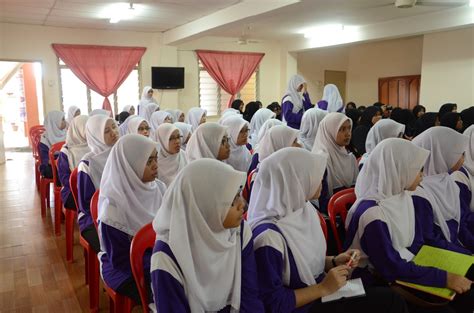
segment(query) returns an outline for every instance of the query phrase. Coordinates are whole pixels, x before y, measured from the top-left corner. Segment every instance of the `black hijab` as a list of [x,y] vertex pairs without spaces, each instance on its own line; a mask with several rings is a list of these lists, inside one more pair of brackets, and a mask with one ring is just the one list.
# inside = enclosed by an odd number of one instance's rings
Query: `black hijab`
[[244,104],[244,102],[240,99],[236,99],[232,102],[231,107],[232,108],[237,110],[241,113],[239,114],[243,114],[242,110],[241,112],[240,110],[240,106]]
[[415,123],[414,135],[416,136],[420,134],[426,130],[432,127],[436,126],[436,122],[438,117],[438,113],[434,112],[427,112],[415,122]]
[[405,135],[409,137],[415,136],[414,135],[414,130],[416,119],[412,111],[408,109],[401,109],[397,110],[393,109],[392,113],[390,118],[395,121],[404,125],[405,125]]
[[418,116],[418,114],[421,112],[426,112],[426,110],[424,106],[420,105],[416,105],[413,109],[412,111],[416,119],[420,118]]
[[448,112],[447,114],[446,112],[440,120],[440,126],[445,126],[457,131],[462,131],[462,127],[461,129],[457,129],[456,127],[458,123],[459,120],[461,120],[461,116],[459,113],[453,112]]
[[351,140],[351,144],[354,149],[354,154],[358,157],[362,156],[366,152],[365,148],[365,144],[368,133],[371,127],[373,126],[372,119],[378,112],[382,113],[381,108],[376,106],[370,106],[362,113],[359,124],[353,131]]
[[251,102],[250,102],[246,105],[245,110],[243,114],[243,118],[250,123],[251,120],[253,116],[259,108],[259,104],[257,102],[253,101]]
[[454,108],[458,107],[457,106],[457,104],[453,103],[446,103],[440,107],[439,113],[439,117],[440,121],[441,119],[446,113],[453,112]]
[[359,125],[364,125],[370,128],[373,124],[372,123],[372,118],[378,113],[382,114],[382,111],[380,107],[376,106],[369,106],[361,115],[361,117]]
[[474,124],[474,106],[472,106],[462,111],[460,114],[463,121],[464,130],[465,129],[466,129],[472,125]]

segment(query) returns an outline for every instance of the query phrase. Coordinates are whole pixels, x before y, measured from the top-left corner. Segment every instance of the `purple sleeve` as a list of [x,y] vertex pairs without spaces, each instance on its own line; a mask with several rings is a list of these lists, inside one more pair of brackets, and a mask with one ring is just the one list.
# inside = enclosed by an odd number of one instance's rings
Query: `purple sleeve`
[[436,287],[445,287],[447,278],[446,272],[432,267],[426,267],[418,266],[412,262],[408,262],[401,258],[399,254],[393,247],[389,231],[386,224],[379,219],[368,224],[365,228],[364,233],[360,241],[362,250],[368,255],[371,263],[375,268],[388,282],[392,282],[396,280],[400,280],[413,283]]
[[41,141],[38,145],[39,150],[39,154],[41,162],[41,167],[45,167],[45,166],[49,165],[49,147],[44,144]]
[[309,95],[309,94],[310,93],[306,92],[304,93],[303,94],[303,106],[305,110],[305,111],[313,107],[313,103],[312,105]]
[[66,203],[70,193],[70,189],[69,180],[71,173],[69,166],[68,158],[66,154],[62,152],[59,153],[58,164],[58,174],[60,182],[63,187],[61,190],[61,194],[62,202]]
[[287,123],[287,125],[293,128],[299,129],[304,111],[304,109],[302,109],[298,112],[297,113],[293,113],[293,105],[291,101],[285,101],[282,105],[282,114],[284,118]]
[[429,201],[421,197],[417,196],[412,196],[413,201],[415,208],[415,217],[420,226],[422,230],[424,243],[431,246],[456,252],[466,254],[471,254],[468,250],[461,246],[451,242],[445,239],[439,227],[435,227],[434,221],[433,210]]
[[322,183],[322,187],[320,196],[318,200],[319,204],[319,211],[322,213],[326,213],[327,215],[327,208],[329,201],[330,198],[329,193],[329,189],[327,179],[328,172],[326,168],[323,178]]
[[82,215],[78,217],[79,226],[81,231],[83,231],[87,227],[93,224],[92,217],[90,213],[90,202],[93,195],[96,189],[89,175],[85,172],[79,171],[77,183],[78,183],[78,200],[79,210]]
[[103,223],[100,224],[101,229],[100,234],[102,246],[102,250],[103,248],[107,254],[108,260],[115,270],[124,272],[131,273],[130,256],[130,249],[132,237],[125,233],[113,227]]
[[472,252],[474,252],[474,230],[469,229],[469,220],[473,218],[471,217],[472,213],[470,210],[470,199],[468,203],[469,190],[466,185],[462,184],[463,183],[456,182],[460,189],[461,216],[460,220],[459,231],[458,237],[460,242],[468,249]]
[[251,240],[243,250],[242,253],[242,270],[241,293],[241,299],[240,312],[244,313],[247,312],[251,313],[256,312],[264,312],[264,308],[262,303],[258,296],[257,266],[256,263],[253,248],[253,240]]
[[[190,313],[190,310],[184,288],[181,283],[174,278],[171,274],[166,271],[157,269],[151,272],[151,278],[154,301],[156,308],[158,312],[183,313]],[[168,245],[159,240],[155,242],[153,253],[161,251],[171,257],[176,265],[177,263]]]
[[284,263],[282,254],[277,250],[268,246],[267,246],[256,249],[255,256],[258,274],[258,281],[260,298],[263,302],[266,312],[291,312],[295,311],[296,301],[294,290],[290,289],[283,285],[282,275]]

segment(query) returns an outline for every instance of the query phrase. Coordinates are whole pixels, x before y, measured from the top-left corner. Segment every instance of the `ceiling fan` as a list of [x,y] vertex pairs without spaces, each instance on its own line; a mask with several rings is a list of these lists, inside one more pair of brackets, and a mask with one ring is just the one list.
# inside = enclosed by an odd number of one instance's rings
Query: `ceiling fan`
[[231,42],[236,43],[239,45],[244,45],[261,43],[262,41],[249,38],[250,37],[246,34],[253,29],[252,28],[250,25],[246,25],[242,31],[241,36]]
[[452,7],[452,8],[461,6],[465,5],[469,3],[469,1],[446,1],[437,0],[439,1],[407,0],[394,0],[396,1],[390,3],[379,6],[378,7],[390,6],[394,6],[401,9],[410,8],[421,6],[442,7],[448,7],[448,8]]

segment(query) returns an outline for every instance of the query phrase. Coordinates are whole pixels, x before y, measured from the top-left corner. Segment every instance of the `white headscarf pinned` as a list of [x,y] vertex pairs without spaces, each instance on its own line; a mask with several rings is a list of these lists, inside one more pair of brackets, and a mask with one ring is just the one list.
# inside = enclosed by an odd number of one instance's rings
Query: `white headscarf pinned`
[[343,114],[341,113],[330,113],[321,121],[312,152],[326,154],[328,157],[328,179],[329,195],[332,195],[333,190],[340,187],[350,187],[355,183],[358,173],[358,169],[354,155],[352,153],[348,153],[345,147],[339,146],[336,142],[336,138],[340,128],[346,121],[350,122],[352,127],[352,120]]
[[269,129],[275,126],[280,125],[285,125],[283,122],[275,118],[273,118],[268,120],[263,124],[258,133],[256,145],[256,147],[252,147],[255,149],[259,147],[258,146],[262,139]]
[[180,122],[175,122],[174,124],[179,130],[182,137],[181,140],[181,148],[182,150],[186,150],[186,140],[188,137],[192,132],[192,126],[186,123]]
[[216,159],[221,145],[223,137],[226,136],[226,128],[222,126],[217,123],[204,123],[199,126],[194,132],[191,136],[187,145],[186,154],[187,158],[189,162],[202,158],[209,158]]
[[132,107],[132,105],[126,105],[122,108],[122,112],[126,112],[129,113],[129,112]]
[[276,114],[270,110],[266,108],[262,108],[258,110],[257,110],[255,114],[253,116],[250,123],[250,130],[249,143],[253,146],[257,144],[258,132],[259,134],[260,129],[267,120],[272,119],[276,117]]
[[300,93],[297,91],[300,85],[301,85],[307,82],[306,81],[302,76],[298,75],[293,75],[290,79],[288,83],[288,86],[284,97],[282,101],[282,103],[289,101],[293,104],[293,107],[292,112],[294,113],[298,113],[302,108],[303,110],[303,99]]
[[107,110],[103,109],[96,109],[92,110],[89,114],[89,116],[102,115],[104,115],[109,117],[111,116],[111,112]]
[[319,125],[323,118],[327,115],[327,111],[322,110],[317,108],[312,108],[304,112],[302,119],[300,130],[300,138],[304,146],[304,148],[310,151],[312,150],[318,129]]
[[405,125],[399,123],[393,120],[389,119],[382,119],[372,126],[369,131],[367,136],[365,145],[366,149],[366,153],[362,157],[359,164],[365,163],[369,155],[378,144],[383,140],[389,138],[399,138],[404,134],[405,130]]
[[142,116],[142,114],[139,115],[141,116],[145,118],[145,119],[151,123],[152,115],[159,110],[159,106],[158,105],[154,103],[150,103],[145,107],[143,111],[144,111],[144,116]]
[[322,100],[326,101],[328,103],[327,110],[329,112],[344,112],[344,102],[343,104],[342,98],[336,85],[332,84],[328,84],[324,87]]
[[230,165],[235,169],[239,171],[247,172],[251,162],[251,154],[245,145],[236,145],[239,135],[240,131],[246,126],[250,124],[239,115],[233,115],[228,117],[222,121],[222,125],[228,127],[227,130],[230,140],[229,141],[231,150],[229,158],[224,162]]
[[113,119],[104,115],[90,116],[86,124],[86,136],[88,145],[91,151],[83,156],[82,160],[85,160],[89,162],[89,175],[96,189],[99,188],[103,170],[111,149],[112,148],[105,143],[104,133],[107,121],[111,120],[115,123]]
[[164,182],[168,187],[171,182],[178,173],[187,163],[185,152],[180,149],[179,153],[171,154],[169,152],[169,139],[173,132],[179,129],[173,124],[165,123],[160,125],[157,129],[155,133],[156,137],[156,141],[159,144],[158,161],[159,166],[158,171],[158,179]]
[[259,161],[261,162],[275,152],[279,150],[287,147],[291,147],[294,142],[297,138],[298,134],[298,130],[289,127],[285,125],[277,125],[268,130],[265,135],[262,139],[259,145],[257,150],[259,157]]
[[[236,195],[245,182],[246,174],[235,170],[227,164],[209,159],[201,159],[188,164],[176,177],[169,187],[165,194],[160,208],[153,222],[153,226],[159,240],[166,242],[170,247],[182,271],[184,278],[184,288],[191,312],[216,312],[230,304],[232,312],[239,312],[241,300],[241,253],[244,245],[240,238],[240,228],[228,229],[223,228],[223,222]],[[202,182],[203,176],[207,179],[206,183]]]
[[148,122],[143,118],[138,116],[132,116],[132,117],[127,124],[127,133],[125,134],[138,134],[138,128],[140,127],[141,123],[146,122],[146,123],[148,127]]
[[121,138],[111,150],[110,154],[104,169],[100,186],[100,192],[98,208],[98,220],[103,223],[113,227],[133,237],[138,230],[148,223],[152,222],[158,209],[160,206],[165,187],[163,183],[159,181],[154,181],[146,183],[142,181],[143,174],[148,160],[156,145],[153,141],[143,136],[134,134],[130,134]]
[[187,115],[186,118],[186,123],[191,124],[192,128],[193,133],[198,127],[203,116],[207,114],[206,110],[199,107],[194,107],[189,110]]
[[148,95],[149,90],[153,90],[151,86],[145,86],[143,89],[142,93],[141,98],[138,105],[139,116],[143,117],[148,120],[149,120],[146,115],[146,109],[149,104],[156,104],[159,108],[158,104],[153,97]]
[[231,108],[227,108],[222,114],[218,122],[219,124],[224,125],[224,121],[228,118],[231,117],[235,117],[235,116],[243,118],[239,111],[235,109]]
[[415,220],[414,207],[410,192],[406,191],[413,183],[429,155],[429,151],[418,147],[408,141],[397,138],[388,138],[379,143],[372,152],[357,179],[355,190],[357,200],[349,211],[346,221],[346,228],[349,224],[360,202],[364,200],[375,200],[378,204],[364,212],[360,219],[358,229],[351,246],[360,249],[360,240],[363,235],[365,226],[374,220],[382,220],[387,224],[394,249],[398,251],[402,257],[411,255],[407,249],[413,242],[415,231]]
[[182,110],[178,109],[169,109],[165,111],[171,114],[172,120],[173,123],[178,122],[179,122],[179,118],[184,112]]
[[77,112],[78,111],[80,111],[80,108],[76,106],[72,105],[74,106],[72,106],[68,108],[68,112],[66,122],[70,125]]
[[456,164],[468,147],[468,137],[454,130],[447,127],[438,126],[430,128],[419,135],[412,141],[414,144],[430,151],[430,155],[425,164],[424,173],[425,177],[421,185],[424,190],[426,195],[432,206],[436,225],[440,227],[446,239],[451,241],[449,229],[445,222],[454,219],[459,223],[461,214],[460,190],[454,179],[449,173],[450,169]]
[[304,149],[298,148],[284,148],[273,154],[261,163],[259,172],[255,181],[248,211],[248,221],[252,228],[264,223],[273,223],[281,230],[294,257],[300,279],[308,285],[314,285],[317,277],[324,272],[326,249],[325,237],[322,232],[316,209],[308,202],[321,184],[326,166],[326,160],[324,156],[314,154]]
[[50,111],[47,115],[44,121],[45,131],[41,138],[41,142],[50,148],[54,144],[65,140],[66,136],[66,129],[60,129],[60,127],[65,115],[64,112],[58,111]]
[[[164,123],[166,118],[170,118],[172,120],[173,117],[172,116],[169,112],[163,111],[155,111],[157,112],[153,112],[150,119],[150,125],[153,131],[155,131],[160,125]],[[155,136],[155,140],[156,142],[156,138]]]
[[85,115],[80,115],[72,119],[69,126],[66,137],[66,141],[65,145],[68,149],[62,149],[63,152],[68,155],[68,160],[70,169],[72,170],[77,167],[80,161],[86,153],[90,152],[87,142],[86,137],[86,124],[89,117]]

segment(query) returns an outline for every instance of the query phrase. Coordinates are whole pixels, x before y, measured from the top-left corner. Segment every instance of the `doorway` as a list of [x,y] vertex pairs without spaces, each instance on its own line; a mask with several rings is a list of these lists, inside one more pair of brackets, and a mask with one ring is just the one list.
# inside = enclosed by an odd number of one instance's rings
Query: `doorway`
[[28,131],[33,125],[39,125],[43,118],[43,107],[42,66],[40,62],[8,61],[0,61],[0,121],[1,127],[0,141],[3,136],[3,144],[6,151],[12,150],[17,151],[27,150],[29,146]]
[[399,107],[405,109],[413,109],[414,106],[418,105],[419,100],[420,88],[421,75],[412,75],[408,76],[391,77],[379,78],[378,84],[379,102],[395,107]]

